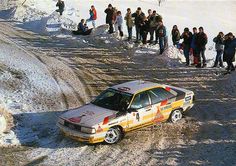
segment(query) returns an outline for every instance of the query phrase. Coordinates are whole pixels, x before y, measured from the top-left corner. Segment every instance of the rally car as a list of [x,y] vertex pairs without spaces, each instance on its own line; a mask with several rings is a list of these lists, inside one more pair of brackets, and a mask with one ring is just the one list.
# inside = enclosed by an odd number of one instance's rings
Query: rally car
[[175,123],[181,119],[184,112],[192,108],[194,99],[194,94],[192,91],[176,87],[144,81],[137,80],[113,86],[104,91],[90,103],[78,108],[70,110],[60,116],[57,124],[61,131],[66,135],[77,140],[89,143],[105,142],[109,144],[117,143],[124,135],[127,132],[157,123],[169,120],[174,123]]

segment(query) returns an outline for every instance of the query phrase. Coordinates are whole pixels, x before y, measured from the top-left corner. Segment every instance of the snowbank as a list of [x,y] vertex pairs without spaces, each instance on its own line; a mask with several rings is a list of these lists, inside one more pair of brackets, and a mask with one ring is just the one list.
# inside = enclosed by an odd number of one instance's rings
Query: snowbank
[[0,135],[6,130],[7,126],[7,122],[3,114],[2,115],[0,111]]

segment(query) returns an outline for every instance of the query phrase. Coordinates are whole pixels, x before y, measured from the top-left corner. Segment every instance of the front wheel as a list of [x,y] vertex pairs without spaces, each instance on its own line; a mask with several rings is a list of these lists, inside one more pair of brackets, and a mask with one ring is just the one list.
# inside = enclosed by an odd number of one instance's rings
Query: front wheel
[[182,114],[181,110],[175,110],[171,113],[170,120],[172,123],[176,123],[178,121],[182,119]]
[[114,128],[110,128],[107,132],[105,138],[105,142],[109,144],[113,144],[118,142],[122,137],[122,133],[120,129],[121,128],[115,127]]

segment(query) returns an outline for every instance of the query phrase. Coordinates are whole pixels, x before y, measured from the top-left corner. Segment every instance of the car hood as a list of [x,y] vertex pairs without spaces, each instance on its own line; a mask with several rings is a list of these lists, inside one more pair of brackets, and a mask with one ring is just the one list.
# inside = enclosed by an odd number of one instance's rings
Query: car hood
[[106,118],[108,116],[115,116],[117,112],[115,111],[103,108],[90,103],[90,104],[74,109],[70,110],[67,112],[61,115],[60,117],[67,121],[84,126],[90,127],[94,127],[96,125],[100,123],[103,123],[105,117]]

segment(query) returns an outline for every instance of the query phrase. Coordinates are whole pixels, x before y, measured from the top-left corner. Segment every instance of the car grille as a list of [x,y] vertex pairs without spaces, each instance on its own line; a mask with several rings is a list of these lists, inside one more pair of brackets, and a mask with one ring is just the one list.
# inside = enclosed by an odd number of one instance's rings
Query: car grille
[[67,121],[66,122],[65,120],[64,125],[69,128],[74,130],[81,131],[81,126],[71,123]]

